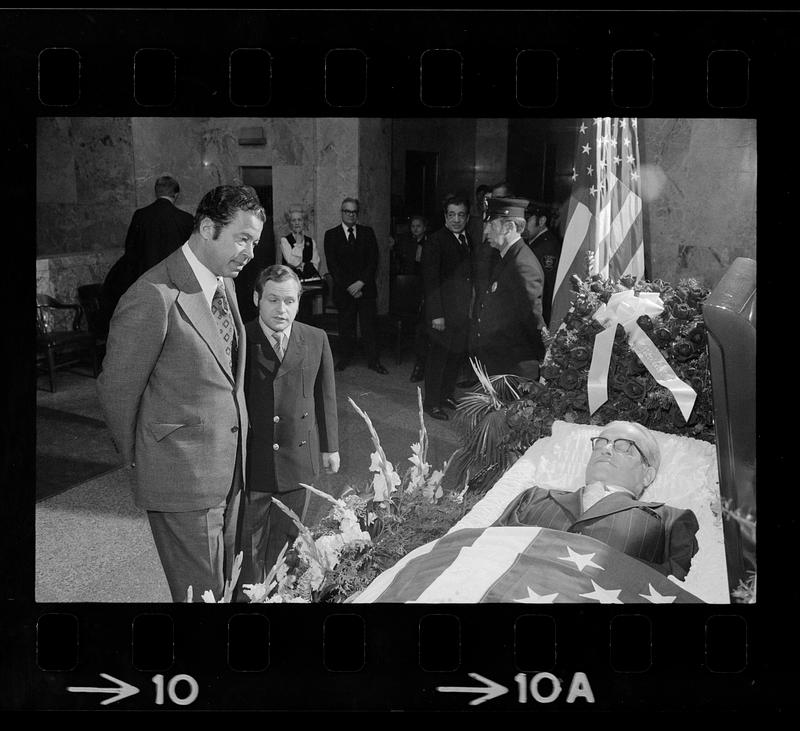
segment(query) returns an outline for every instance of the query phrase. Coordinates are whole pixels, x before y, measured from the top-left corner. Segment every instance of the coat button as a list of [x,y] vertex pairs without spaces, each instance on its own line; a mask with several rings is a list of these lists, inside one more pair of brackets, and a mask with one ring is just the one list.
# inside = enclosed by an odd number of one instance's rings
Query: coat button
[[306,418],[308,416],[308,412],[304,412],[301,418]]
[[298,446],[302,447],[302,446],[306,445],[307,442],[308,441],[304,440],[300,442]]
[[274,451],[278,451],[279,449],[279,444],[275,443],[273,445],[273,449]]
[[276,415],[273,419],[274,423],[278,423],[280,421],[280,417]]
[[234,426],[230,428],[232,433],[236,433],[239,431],[239,427],[238,426]]

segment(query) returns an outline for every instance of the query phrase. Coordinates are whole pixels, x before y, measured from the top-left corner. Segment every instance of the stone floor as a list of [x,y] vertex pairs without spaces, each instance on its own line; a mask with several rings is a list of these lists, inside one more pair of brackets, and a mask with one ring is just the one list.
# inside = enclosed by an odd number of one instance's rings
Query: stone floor
[[[171,601],[144,513],[133,505],[130,495],[130,471],[119,467],[36,503],[36,602],[150,602]],[[368,469],[373,446],[365,423],[348,402],[349,397],[370,416],[386,454],[401,474],[408,465],[411,443],[418,441],[419,427],[416,386],[408,381],[412,365],[408,353],[401,365],[386,357],[382,360],[391,373],[385,377],[367,369],[363,359],[355,359],[350,367],[336,374],[341,466],[337,475],[323,475],[316,486],[337,496],[349,485],[365,485],[372,477]],[[90,417],[99,414],[93,379],[67,373],[61,375],[58,393],[37,392],[37,405]],[[451,423],[425,419],[430,443],[429,462],[438,469],[457,447],[457,435]],[[315,497],[306,522],[313,523],[326,511],[326,501]],[[81,443],[71,443],[72,459],[91,459],[93,455],[80,455]]]

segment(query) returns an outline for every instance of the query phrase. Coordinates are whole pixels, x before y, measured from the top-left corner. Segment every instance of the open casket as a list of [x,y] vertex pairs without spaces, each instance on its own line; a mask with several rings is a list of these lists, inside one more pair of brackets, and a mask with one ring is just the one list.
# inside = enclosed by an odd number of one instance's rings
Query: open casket
[[668,577],[592,538],[538,527],[491,527],[510,503],[532,485],[563,490],[579,490],[590,451],[590,438],[600,432],[601,427],[555,421],[551,436],[537,440],[460,522],[441,538],[416,549],[378,577],[353,602],[469,603],[482,602],[552,602],[651,603],[702,602],[728,604],[731,590],[755,568],[755,545],[740,531],[736,521],[723,519],[722,500],[726,500],[729,508],[755,516],[755,314],[756,268],[753,260],[737,259],[709,297],[703,314],[708,328],[717,446],[696,439],[653,431],[663,457],[657,478],[641,499],[693,510],[699,522],[698,549],[685,580]]
[[471,510],[443,538],[416,549],[374,580],[353,602],[391,602],[454,603],[531,601],[624,603],[701,601],[727,604],[729,600],[716,451],[714,445],[691,438],[654,432],[661,451],[662,462],[657,478],[641,499],[693,510],[699,522],[698,549],[685,580],[669,579],[643,564],[591,538],[571,533],[532,527],[491,527],[512,500],[533,485],[564,490],[580,489],[591,448],[589,438],[600,432],[601,427],[556,421],[551,436],[536,441]]

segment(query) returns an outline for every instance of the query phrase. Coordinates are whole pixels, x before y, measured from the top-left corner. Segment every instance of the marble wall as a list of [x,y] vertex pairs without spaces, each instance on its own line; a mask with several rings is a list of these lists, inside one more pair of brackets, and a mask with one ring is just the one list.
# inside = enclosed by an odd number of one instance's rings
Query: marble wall
[[341,202],[346,197],[359,197],[359,170],[358,166],[359,146],[359,119],[321,118],[314,121],[314,161],[317,173],[313,176],[314,184],[314,204],[316,211],[314,235],[324,263],[324,231],[341,224]]
[[[455,190],[471,196],[478,181],[505,178],[509,124],[503,119],[213,118],[40,118],[37,145],[37,289],[74,302],[76,285],[101,281],[121,252],[132,212],[153,200],[153,181],[165,171],[175,176],[183,186],[178,205],[192,214],[203,193],[217,184],[239,182],[240,166],[271,166],[273,179],[273,225],[276,244],[288,229],[283,215],[288,205],[303,204],[309,215],[309,230],[322,252],[324,231],[340,223],[339,205],[346,195],[361,199],[361,220],[375,229],[381,249],[381,312],[388,307],[385,280],[392,195],[405,194],[405,152],[410,149],[439,153],[438,197]],[[756,257],[756,199],[757,157],[755,120],[728,119],[641,119],[639,124],[645,233],[651,251],[652,276],[672,280],[694,275],[712,288],[736,256]],[[262,127],[267,144],[245,147],[238,142],[243,127]]]
[[[75,302],[77,284],[101,281],[124,247],[125,236],[133,211],[152,202],[154,179],[168,172],[182,184],[177,206],[193,214],[203,194],[218,184],[239,184],[241,166],[271,166],[274,241],[276,245],[289,228],[284,214],[290,205],[301,204],[308,213],[308,230],[318,243],[325,271],[323,243],[324,231],[340,223],[340,202],[346,195],[362,199],[362,221],[374,227],[383,246],[382,257],[388,259],[386,234],[389,230],[390,122],[383,120],[320,118],[53,118],[40,120],[38,146],[37,289]],[[247,147],[239,144],[240,131],[246,127],[262,127],[267,144]],[[389,299],[383,296],[380,305],[385,312]]]
[[736,257],[756,258],[756,208],[757,148],[756,121],[741,119],[639,119],[639,141],[642,163],[642,194],[644,199],[645,235],[650,245],[653,277],[673,281],[692,276],[713,287]]
[[100,251],[123,246],[127,225],[137,205],[131,183],[133,176],[133,143],[129,118],[77,118],[39,118],[38,123],[37,146],[37,257],[48,257]]
[[391,216],[391,121],[383,119],[361,119],[359,129],[359,194],[360,210],[359,221],[374,228],[379,248],[379,263],[377,275],[378,299],[378,312],[387,312],[389,305],[389,263]]

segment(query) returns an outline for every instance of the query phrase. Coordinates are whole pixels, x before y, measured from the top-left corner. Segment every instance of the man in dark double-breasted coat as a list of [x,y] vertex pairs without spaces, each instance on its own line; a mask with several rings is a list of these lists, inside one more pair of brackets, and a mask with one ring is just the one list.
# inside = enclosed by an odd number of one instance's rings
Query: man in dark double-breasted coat
[[333,362],[327,334],[321,329],[295,321],[303,286],[292,269],[284,265],[272,265],[257,277],[254,301],[259,311],[258,317],[245,325],[248,352],[244,391],[250,417],[245,505],[241,540],[244,552],[241,584],[260,582],[274,565],[285,543],[291,547],[299,528],[271,501],[274,496],[304,520],[310,493],[299,483],[314,484],[320,473],[320,463],[326,472],[337,472],[339,467],[337,410]]

